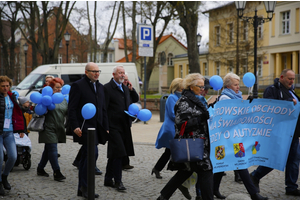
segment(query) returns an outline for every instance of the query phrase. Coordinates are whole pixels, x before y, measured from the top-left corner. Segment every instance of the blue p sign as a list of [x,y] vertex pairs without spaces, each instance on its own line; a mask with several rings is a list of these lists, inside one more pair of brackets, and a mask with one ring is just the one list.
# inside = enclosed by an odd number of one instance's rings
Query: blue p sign
[[142,27],[141,30],[141,40],[147,40],[151,41],[151,28],[146,27]]

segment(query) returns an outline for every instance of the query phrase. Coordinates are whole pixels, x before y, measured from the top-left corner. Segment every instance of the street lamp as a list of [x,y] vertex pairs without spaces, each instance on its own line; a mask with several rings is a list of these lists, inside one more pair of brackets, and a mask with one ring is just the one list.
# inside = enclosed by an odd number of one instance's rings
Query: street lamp
[[235,1],[236,9],[237,9],[238,17],[244,20],[245,21],[252,23],[254,28],[254,69],[255,81],[253,89],[253,98],[257,98],[258,97],[257,84],[257,33],[258,25],[272,20],[274,9],[275,11],[276,1],[264,1],[265,11],[266,9],[267,14],[267,18],[259,17],[257,15],[257,9],[255,9],[255,13],[254,17],[243,17],[243,12],[245,8],[246,4],[246,1]]
[[197,42],[198,52],[200,56],[200,44],[202,37],[198,32],[197,37]]
[[27,56],[28,46],[26,42],[23,46],[24,51],[25,55],[25,74],[24,79],[27,75]]
[[68,63],[68,47],[70,39],[71,34],[69,32],[68,34],[68,30],[64,35],[64,36],[66,43],[67,48],[66,49],[66,53],[67,51],[66,56],[67,60],[66,63]]

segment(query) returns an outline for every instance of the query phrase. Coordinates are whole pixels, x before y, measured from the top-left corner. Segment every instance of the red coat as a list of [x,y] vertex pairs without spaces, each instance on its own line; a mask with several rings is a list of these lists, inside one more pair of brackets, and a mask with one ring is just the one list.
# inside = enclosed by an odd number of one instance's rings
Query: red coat
[[[10,98],[14,105],[13,110],[12,118],[13,128],[13,132],[16,133],[24,133],[24,120],[22,111],[18,104],[16,100],[16,96],[10,92],[8,92],[8,94]],[[1,116],[0,121],[1,130],[0,128],[0,134],[2,134],[3,130],[5,114],[5,100],[3,95],[1,93],[0,98],[0,105],[4,105],[4,110],[2,107],[0,110],[1,111],[0,116]],[[2,112],[3,110],[3,114]]]

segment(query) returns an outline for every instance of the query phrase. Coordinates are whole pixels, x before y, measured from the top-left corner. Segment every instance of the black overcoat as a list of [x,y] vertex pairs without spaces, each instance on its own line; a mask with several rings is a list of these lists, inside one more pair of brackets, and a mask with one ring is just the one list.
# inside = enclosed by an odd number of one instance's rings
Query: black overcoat
[[109,131],[110,129],[109,135],[107,155],[108,158],[118,158],[126,156],[134,156],[134,151],[131,131],[130,126],[131,128],[131,118],[123,111],[128,111],[128,106],[129,108],[130,103],[134,103],[138,101],[139,98],[137,93],[134,91],[130,91],[127,87],[122,84],[123,92],[120,89],[111,78],[111,81],[104,85],[105,96],[109,125]]
[[[73,138],[74,142],[77,142],[81,144],[86,144],[87,134],[87,128],[96,128],[96,135],[95,144],[105,144],[107,139],[107,135],[106,131],[109,130],[108,123],[108,119],[106,110],[104,92],[104,88],[102,84],[96,81],[96,93],[92,83],[88,77],[84,76],[83,78],[73,83],[70,90],[69,96],[68,113],[68,117],[70,128],[73,133]],[[96,114],[91,119],[85,120],[85,123],[81,112],[82,108],[86,103],[91,103],[95,105],[96,109]],[[72,131],[78,127],[81,128],[83,123],[84,122],[84,125],[82,129],[82,137],[79,137]]]

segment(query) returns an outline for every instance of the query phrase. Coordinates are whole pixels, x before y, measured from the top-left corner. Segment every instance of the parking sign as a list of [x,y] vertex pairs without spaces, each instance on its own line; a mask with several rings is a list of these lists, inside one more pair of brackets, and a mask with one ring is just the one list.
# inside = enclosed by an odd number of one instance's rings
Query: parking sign
[[138,37],[139,55],[141,56],[145,56],[152,57],[153,55],[153,27],[150,25],[142,24],[138,24],[138,29],[137,33]]

